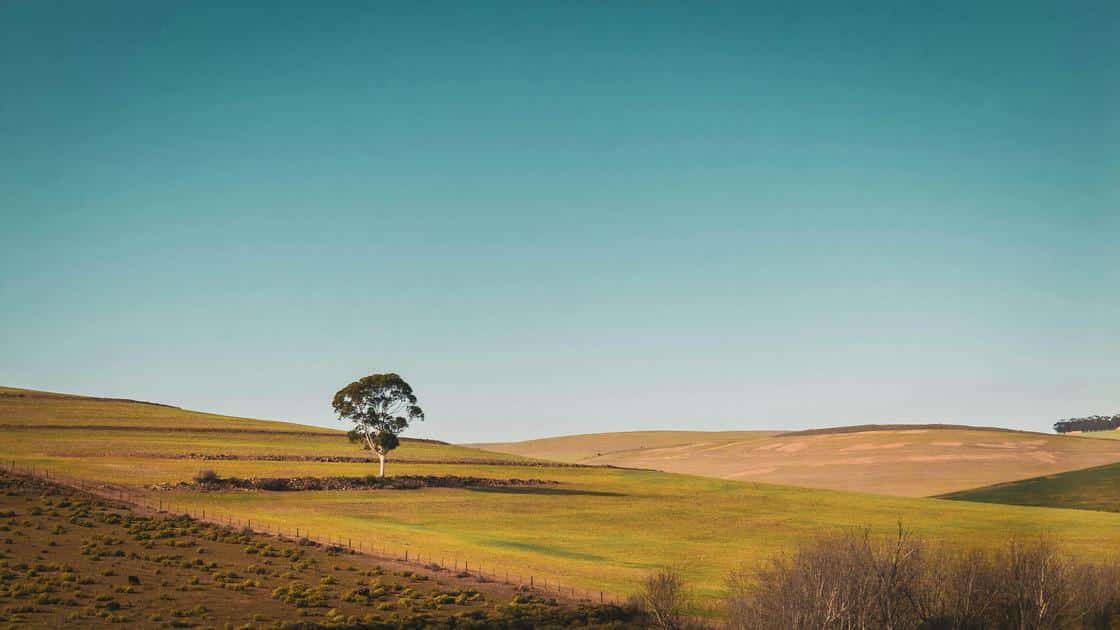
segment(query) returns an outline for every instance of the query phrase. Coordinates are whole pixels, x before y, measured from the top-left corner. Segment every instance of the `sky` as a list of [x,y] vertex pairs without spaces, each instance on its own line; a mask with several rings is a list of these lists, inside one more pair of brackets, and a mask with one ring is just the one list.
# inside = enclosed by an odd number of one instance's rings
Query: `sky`
[[1120,4],[1113,2],[602,2],[152,3],[10,0],[0,4],[0,385],[144,399],[209,411],[338,426],[328,403],[336,389],[368,373],[396,371],[415,387],[428,420],[405,434],[468,442],[632,429],[785,429],[877,422],[949,422],[1047,430],[1059,418],[1120,411]]

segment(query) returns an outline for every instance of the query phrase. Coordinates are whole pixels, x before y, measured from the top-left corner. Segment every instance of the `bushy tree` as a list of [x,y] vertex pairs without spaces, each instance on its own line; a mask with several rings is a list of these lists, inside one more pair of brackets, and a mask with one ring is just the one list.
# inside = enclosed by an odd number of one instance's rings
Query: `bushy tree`
[[351,383],[337,392],[332,401],[332,407],[342,420],[351,422],[353,426],[348,435],[350,440],[377,454],[380,463],[379,476],[384,477],[385,456],[399,445],[399,434],[409,427],[410,422],[424,420],[424,412],[417,404],[417,399],[410,385],[395,373],[369,375]]

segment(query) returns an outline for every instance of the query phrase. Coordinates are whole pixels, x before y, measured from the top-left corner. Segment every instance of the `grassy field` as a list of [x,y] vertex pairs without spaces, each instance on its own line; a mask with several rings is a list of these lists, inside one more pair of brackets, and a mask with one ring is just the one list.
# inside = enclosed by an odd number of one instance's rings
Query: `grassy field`
[[56,426],[109,425],[119,427],[194,429],[259,429],[275,432],[317,433],[323,434],[338,433],[329,429],[284,422],[240,418],[186,410],[172,406],[138,401],[80,396],[6,387],[0,387],[0,426],[9,425]]
[[[73,396],[0,387],[0,429],[21,456],[103,457],[180,457],[187,455],[227,455],[244,457],[286,455],[298,457],[366,457],[372,462],[377,459],[348,441],[344,431],[298,424],[224,416],[147,403]],[[401,447],[392,453],[391,461],[528,461],[525,457],[489,452],[431,441],[403,438]],[[1,444],[0,453],[10,453]]]
[[590,464],[604,464],[724,478],[903,496],[927,496],[1120,461],[1120,443],[1079,437],[970,427],[929,426],[921,427],[874,427],[791,433],[755,432],[644,432],[579,435],[483,446],[489,449],[518,455]]
[[1079,433],[1074,434],[1083,437],[1103,439],[1114,440],[1120,440],[1120,430],[1112,430],[1110,431],[1099,431]]
[[581,607],[469,575],[428,569],[370,557],[300,539],[260,535],[168,515],[138,513],[112,502],[40,481],[0,474],[0,621],[16,626],[67,627],[123,624],[127,627],[266,627],[285,621],[353,627],[357,623],[415,627],[488,627],[487,623],[523,619],[529,625],[585,626],[622,614],[618,609]]
[[[488,570],[527,573],[584,588],[626,595],[652,570],[667,565],[679,567],[702,596],[713,597],[721,591],[726,572],[745,563],[758,563],[823,530],[867,525],[886,531],[900,520],[930,540],[982,546],[1003,545],[1009,536],[1059,532],[1073,552],[1093,557],[1120,548],[1120,514],[885,496],[744,482],[661,472],[597,467],[539,467],[519,456],[494,464],[495,454],[432,443],[408,443],[389,461],[389,474],[452,475],[556,481],[548,487],[287,492],[247,491],[209,492],[196,489],[152,490],[151,485],[189,480],[202,468],[210,468],[222,476],[271,477],[363,475],[374,471],[372,464],[350,462],[238,460],[200,461],[176,456],[205,448],[249,454],[292,453],[308,439],[303,436],[137,430],[137,419],[149,406],[125,413],[129,429],[93,428],[86,430],[0,428],[0,458],[99,484],[121,484],[156,500],[279,527],[299,527],[321,536],[359,541],[484,565]],[[97,415],[101,409],[117,410],[117,403],[100,407],[81,400],[85,415],[67,414],[93,427],[111,427],[114,414]],[[6,403],[0,404],[0,424],[23,425]],[[361,453],[342,438],[327,434],[337,453]],[[414,458],[445,463],[402,463],[411,448],[428,450]],[[48,410],[29,413],[43,423],[59,423]],[[244,426],[234,418],[212,430]],[[989,434],[992,440],[1009,439],[1003,434]]]
[[1120,512],[1120,463],[1096,467],[948,494],[945,498],[969,501],[1018,505],[1068,508],[1099,511]]

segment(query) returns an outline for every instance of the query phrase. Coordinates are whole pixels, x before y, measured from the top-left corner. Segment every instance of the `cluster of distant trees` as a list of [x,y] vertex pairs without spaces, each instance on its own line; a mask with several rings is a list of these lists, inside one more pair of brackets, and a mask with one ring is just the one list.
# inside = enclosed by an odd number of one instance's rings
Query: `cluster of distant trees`
[[1076,431],[1098,431],[1115,430],[1120,429],[1120,414],[1110,416],[1104,415],[1095,415],[1086,417],[1065,419],[1058,421],[1054,426],[1055,431],[1059,433],[1064,433]]

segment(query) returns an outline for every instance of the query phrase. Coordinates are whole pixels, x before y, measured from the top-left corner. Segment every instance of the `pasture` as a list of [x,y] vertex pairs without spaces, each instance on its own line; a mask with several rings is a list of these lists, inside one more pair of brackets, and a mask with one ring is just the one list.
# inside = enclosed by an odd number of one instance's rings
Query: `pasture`
[[122,624],[128,627],[264,627],[297,620],[311,627],[488,627],[497,624],[598,626],[607,621],[625,622],[625,615],[617,607],[581,606],[462,574],[428,569],[349,553],[346,549],[322,545],[305,539],[265,536],[176,516],[137,513],[117,503],[36,480],[0,474],[0,619],[16,626],[71,627]]
[[[530,459],[432,442],[407,442],[389,458],[388,475],[448,475],[556,481],[548,486],[350,491],[207,491],[196,488],[157,490],[152,486],[188,481],[205,467],[224,477],[360,476],[376,471],[372,462],[275,458],[292,455],[311,456],[321,447],[332,456],[364,456],[336,432],[233,419],[218,422],[205,413],[206,425],[183,430],[151,430],[176,426],[174,413],[196,414],[134,403],[75,400],[82,410],[64,410],[66,398],[24,396],[15,401],[0,395],[0,458],[37,469],[80,478],[90,484],[116,484],[152,500],[271,526],[312,532],[315,536],[409,550],[428,558],[469,562],[496,574],[508,572],[615,595],[631,594],[644,576],[663,566],[676,566],[704,598],[720,594],[728,570],[762,562],[823,531],[868,525],[886,532],[900,521],[927,539],[969,546],[1000,547],[1011,533],[1026,536],[1058,531],[1073,553],[1092,556],[1120,548],[1120,514],[873,495],[631,469],[546,465]],[[82,430],[28,426],[62,424],[62,420],[86,425]],[[143,414],[157,414],[165,425],[143,425]],[[37,399],[50,409],[31,410]],[[1002,432],[989,439],[1008,439]],[[125,418],[117,428],[118,412]]]
[[947,494],[945,498],[970,501],[1030,506],[1054,507],[1114,512],[1120,512],[1120,463],[1084,469]]

